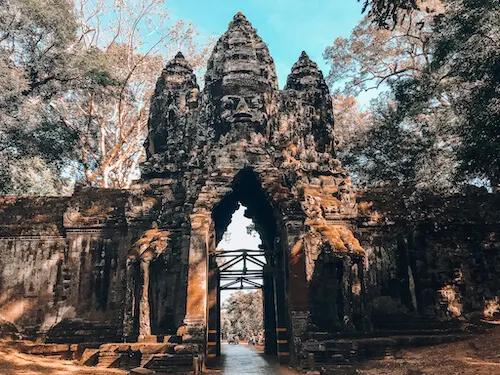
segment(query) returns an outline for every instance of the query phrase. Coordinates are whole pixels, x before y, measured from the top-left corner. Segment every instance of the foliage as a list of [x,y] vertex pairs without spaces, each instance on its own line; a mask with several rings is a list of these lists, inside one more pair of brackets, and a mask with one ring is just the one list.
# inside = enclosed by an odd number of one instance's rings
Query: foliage
[[411,12],[419,9],[419,5],[416,0],[364,0],[362,12],[364,12],[369,9],[368,15],[378,27],[388,28],[392,25],[397,25],[400,21],[402,17],[402,10],[407,15],[411,15]]
[[457,191],[461,185],[475,178],[488,178],[495,186],[498,182],[498,128],[500,108],[498,99],[499,57],[499,2],[491,0],[472,1],[448,0],[443,4],[425,2],[425,11],[414,12],[390,30],[379,29],[364,18],[356,28],[349,39],[339,39],[324,52],[332,67],[329,77],[330,85],[345,83],[339,92],[358,94],[361,90],[378,89],[381,95],[368,111],[369,115],[364,117],[365,124],[353,135],[349,146],[340,144],[339,156],[363,183],[372,184],[382,181],[395,181],[422,189],[441,193]]
[[263,332],[263,308],[262,291],[258,290],[250,293],[240,292],[233,293],[223,304],[222,331],[222,337],[226,339],[230,337],[237,336],[242,339],[246,339],[253,336],[257,336]]
[[[64,161],[72,157],[72,136],[63,130],[59,121],[54,122],[47,110],[47,104],[54,95],[81,84],[81,78],[87,68],[81,61],[81,53],[75,47],[76,23],[71,4],[64,0],[2,0],[0,7],[0,157],[3,161],[2,176],[0,183],[0,190],[12,192],[43,193],[58,191],[58,186],[61,181],[58,177],[58,169]],[[16,174],[25,170],[39,171],[40,175],[34,181],[15,182],[20,177]],[[40,186],[40,191],[36,191],[37,181],[45,181]],[[30,178],[35,173],[26,173],[23,177]],[[67,142],[62,148],[59,142]],[[29,186],[25,191],[21,186]]]
[[163,64],[162,53],[169,57],[179,50],[184,50],[194,68],[198,68],[203,65],[208,54],[210,43],[197,43],[198,34],[193,25],[181,21],[171,24],[168,17],[168,10],[160,0],[132,1],[76,0],[77,18],[81,44],[86,51],[96,51],[95,56],[103,62],[102,69],[97,69],[87,76],[94,84],[72,91],[69,99],[64,96],[53,102],[52,107],[67,127],[78,134],[78,152],[81,171],[87,184],[103,187],[128,188],[137,175],[139,162],[144,156],[143,143],[147,134],[147,123],[150,98],[154,90],[156,80]]
[[[0,157],[11,160],[40,158],[56,177],[76,164],[78,173],[71,178],[83,178],[87,184],[104,187],[126,188],[137,175],[137,166],[143,154],[142,144],[145,139],[150,97],[163,63],[162,54],[168,57],[183,49],[195,68],[202,66],[207,56],[211,41],[198,43],[198,33],[193,25],[181,21],[170,23],[164,2],[158,0],[136,1],[80,0],[0,0]],[[8,168],[4,170],[1,189],[9,192],[12,177]]]
[[358,95],[361,91],[384,88],[389,83],[403,80],[424,74],[431,57],[429,42],[432,30],[434,16],[443,10],[440,2],[436,0],[428,0],[424,3],[426,10],[412,13],[411,17],[407,17],[392,30],[381,29],[372,23],[369,16],[364,17],[353,30],[349,38],[338,37],[332,46],[326,48],[324,56],[330,65],[330,71],[326,80],[332,87],[338,84],[343,84],[343,88],[339,92],[345,95]]
[[[472,177],[484,177],[489,179],[494,187],[498,186],[500,179],[500,37],[500,0],[455,0],[447,2],[446,12],[438,18],[433,43],[435,51],[431,67],[432,71],[444,71],[453,91],[452,101],[459,120],[458,133],[461,141],[457,152],[460,163],[460,171]],[[421,81],[418,87],[422,87],[428,83]],[[439,88],[439,84],[431,86]]]

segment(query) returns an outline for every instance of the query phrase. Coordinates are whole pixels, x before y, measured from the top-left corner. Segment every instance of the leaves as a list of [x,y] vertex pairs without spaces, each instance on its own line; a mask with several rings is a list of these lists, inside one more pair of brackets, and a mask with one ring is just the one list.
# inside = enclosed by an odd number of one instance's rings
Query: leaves
[[[87,184],[102,187],[127,188],[138,175],[138,165],[144,153],[142,145],[145,139],[150,97],[163,64],[162,55],[169,58],[182,49],[195,68],[202,66],[208,56],[212,40],[201,40],[194,26],[190,23],[180,21],[173,23],[168,19],[168,10],[161,0],[133,1],[77,0],[73,3],[65,0],[0,0],[0,151],[5,158],[33,160],[37,156],[60,178],[62,171],[77,171],[73,178],[84,179]],[[7,167],[2,181],[13,180]],[[4,183],[4,190],[11,185]]]
[[256,336],[263,332],[263,309],[262,290],[248,293],[242,292],[233,293],[225,302],[223,306],[222,317],[222,333],[225,338],[236,336],[245,339],[252,336]]

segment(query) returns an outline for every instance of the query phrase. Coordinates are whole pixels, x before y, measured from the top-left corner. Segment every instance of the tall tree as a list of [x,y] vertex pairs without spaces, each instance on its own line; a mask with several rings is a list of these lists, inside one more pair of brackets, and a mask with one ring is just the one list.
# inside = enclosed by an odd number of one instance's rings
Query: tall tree
[[[25,159],[34,161],[37,171],[44,165],[47,169],[45,176],[51,176],[45,183],[61,181],[61,174],[80,179],[93,186],[126,188],[137,175],[137,165],[143,153],[142,144],[145,138],[150,97],[163,63],[162,56],[168,57],[182,49],[197,69],[204,64],[211,40],[199,42],[195,27],[190,23],[170,21],[163,1],[63,0],[0,0],[0,163],[4,164],[0,178],[0,192],[23,192],[23,187],[13,183],[11,166]],[[27,183],[25,191],[33,192],[32,183]],[[55,185],[51,191],[59,191]],[[78,172],[76,176],[69,170]],[[38,192],[45,193],[47,188]]]
[[[327,48],[325,55],[331,62],[329,81],[332,86],[343,82],[343,87],[337,90],[346,94],[375,89],[379,91],[380,97],[369,110],[370,115],[363,118],[366,123],[363,132],[357,135],[350,147],[344,147],[344,160],[348,167],[356,172],[359,182],[370,184],[391,180],[420,189],[438,192],[453,191],[457,189],[454,179],[457,166],[456,151],[458,146],[457,117],[452,105],[452,87],[444,69],[430,69],[434,52],[432,39],[435,19],[443,10],[441,3],[427,1],[425,10],[412,13],[401,21],[393,30],[380,29],[366,18],[356,27],[349,39],[338,38],[332,47]],[[430,84],[417,86],[416,82],[425,82]]]
[[263,332],[263,310],[262,291],[258,290],[250,293],[240,292],[233,293],[226,301],[223,306],[224,316],[222,323],[223,338],[227,338],[233,336],[237,336],[243,339],[250,337],[257,336]]
[[[469,178],[488,178],[493,188],[498,189],[500,181],[500,0],[447,0],[446,5],[446,12],[437,18],[435,32],[432,39],[434,50],[434,58],[430,66],[431,71],[444,72],[452,91],[451,100],[458,119],[458,133],[460,140],[458,150],[459,170]],[[416,88],[421,90],[430,83],[422,79],[416,82]],[[431,88],[440,91],[440,82],[431,82]]]
[[63,0],[0,0],[0,175],[0,192],[37,192],[32,183],[26,179],[26,189],[18,182],[11,180],[15,172],[26,170],[28,161],[33,160],[32,169],[40,171],[40,185],[47,186],[39,192],[55,191],[59,188],[52,183],[59,181],[60,167],[72,157],[73,138],[58,120],[54,121],[46,110],[48,101],[57,94],[67,91],[70,87],[77,87],[83,82],[86,72],[92,69],[92,61],[88,60],[86,65],[82,60],[83,55],[76,45],[75,41],[77,25],[71,2]]
[[51,101],[51,107],[65,124],[78,135],[78,159],[86,182],[90,185],[105,187],[128,188],[134,178],[137,178],[137,166],[144,154],[143,143],[147,134],[147,123],[150,98],[154,90],[154,86],[163,64],[162,55],[168,58],[181,49],[185,52],[194,69],[202,68],[208,56],[211,40],[199,41],[197,32],[193,24],[180,21],[172,23],[168,17],[168,10],[161,0],[125,1],[76,0],[80,38],[85,50],[98,51],[104,62],[104,68],[109,75],[103,76],[100,85],[89,86],[72,91],[70,100],[65,96],[59,97],[57,101]]

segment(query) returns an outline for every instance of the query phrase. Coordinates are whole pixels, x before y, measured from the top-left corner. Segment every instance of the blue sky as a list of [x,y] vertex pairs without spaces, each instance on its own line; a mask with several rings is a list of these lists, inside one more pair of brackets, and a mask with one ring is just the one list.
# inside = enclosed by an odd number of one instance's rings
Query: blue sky
[[293,64],[298,58],[304,49],[327,75],[328,67],[325,63],[322,56],[325,47],[332,44],[335,39],[339,36],[347,37],[361,17],[362,4],[355,0],[246,0],[242,1],[228,0],[167,0],[166,4],[173,19],[191,20],[195,23],[202,34],[219,36],[226,31],[228,24],[234,15],[239,11],[244,13],[267,44],[274,59],[279,80],[280,87],[284,86],[287,77]]

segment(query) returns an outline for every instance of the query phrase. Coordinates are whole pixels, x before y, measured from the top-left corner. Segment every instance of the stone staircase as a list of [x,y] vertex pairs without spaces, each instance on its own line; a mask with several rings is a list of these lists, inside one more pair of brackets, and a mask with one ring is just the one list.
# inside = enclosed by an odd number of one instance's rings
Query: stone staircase
[[[54,338],[55,343],[42,343],[25,340],[21,340],[12,343],[22,352],[28,354],[41,355],[58,359],[66,359],[79,360],[81,365],[92,366],[99,368],[118,368],[128,370],[134,369],[139,367],[152,370],[159,375],[173,374],[186,375],[192,373],[194,355],[199,353],[199,345],[182,343],[182,336],[165,336],[159,337],[153,336],[147,337],[147,341],[135,343],[108,343],[102,344],[96,341],[92,342],[84,341],[84,337],[88,339],[89,330],[81,330],[72,330],[72,339],[65,337],[61,339]],[[96,338],[100,339],[107,337],[103,334],[112,332],[109,326],[103,325],[97,328],[102,335]],[[58,332],[63,332],[64,327],[58,327]],[[75,340],[79,343],[66,343]],[[73,323],[70,328],[76,328]]]
[[116,324],[90,322],[78,319],[64,320],[52,327],[47,331],[41,331],[39,327],[33,326],[24,327],[22,334],[26,339],[38,342],[43,342],[49,344],[81,344],[85,343],[87,347],[99,347],[99,345],[109,342],[119,342],[121,339],[121,333]]
[[183,344],[180,336],[166,336],[162,343],[152,342],[128,343],[105,344],[101,345],[98,350],[96,366],[102,368],[113,368],[130,369],[140,367],[153,370],[158,374],[169,374],[174,373],[178,374],[189,373],[193,367],[193,357],[199,350],[198,346],[193,344]]

